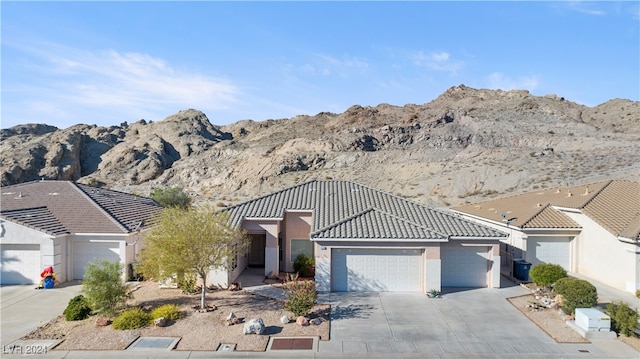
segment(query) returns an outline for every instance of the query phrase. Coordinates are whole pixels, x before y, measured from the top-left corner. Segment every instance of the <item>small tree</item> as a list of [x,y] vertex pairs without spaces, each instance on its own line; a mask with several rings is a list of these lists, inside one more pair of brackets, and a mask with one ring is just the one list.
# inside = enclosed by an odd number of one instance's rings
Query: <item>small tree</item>
[[173,207],[188,208],[192,202],[192,198],[185,192],[181,188],[173,187],[167,187],[165,188],[156,188],[151,192],[150,197],[155,201],[165,207]]
[[562,278],[568,277],[567,276],[566,270],[559,265],[555,264],[545,263],[540,263],[542,264],[537,264],[532,267],[529,274],[535,284],[543,287],[548,288],[557,281]]
[[233,227],[227,212],[218,212],[210,205],[185,208],[175,207],[165,208],[160,214],[154,226],[144,238],[144,247],[140,254],[140,263],[138,268],[146,278],[162,279],[173,274],[183,273],[187,276],[190,272],[196,275],[202,280],[201,297],[201,308],[205,308],[205,301],[207,277],[212,268],[228,270],[231,264],[231,258],[237,256],[238,251],[243,251],[248,246],[248,237],[241,231]]
[[611,316],[612,322],[612,329],[616,332],[627,336],[631,336],[635,334],[635,330],[638,326],[638,311],[630,308],[625,302],[614,302],[607,305],[607,313]]
[[122,277],[123,270],[123,266],[120,262],[103,260],[89,263],[85,269],[85,274],[82,283],[83,286],[82,291],[86,297],[91,307],[96,313],[110,316],[114,315],[119,306],[124,305],[130,297],[127,286]]
[[314,281],[306,280],[297,280],[297,274],[296,276],[286,281],[282,287],[283,293],[287,300],[284,307],[296,316],[306,316],[316,303],[317,296],[317,292]]
[[569,277],[565,277],[555,282],[554,291],[562,296],[562,311],[568,315],[573,315],[576,308],[591,308],[597,304],[597,289],[592,284],[585,280]]

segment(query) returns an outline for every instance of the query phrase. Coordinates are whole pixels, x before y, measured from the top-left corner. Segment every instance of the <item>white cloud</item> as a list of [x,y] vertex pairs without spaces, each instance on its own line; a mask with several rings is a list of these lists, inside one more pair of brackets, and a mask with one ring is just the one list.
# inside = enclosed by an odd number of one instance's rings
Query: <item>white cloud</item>
[[427,68],[435,71],[448,72],[454,74],[464,66],[463,62],[452,58],[450,54],[446,52],[434,52],[426,54],[422,51],[420,51],[410,56],[410,57],[414,65]]
[[589,15],[594,15],[599,16],[606,15],[606,12],[593,8],[599,4],[593,2],[575,1],[569,1],[566,3],[569,9],[577,12]]
[[125,53],[114,50],[98,51],[87,51],[54,45],[47,48],[40,48],[29,53],[35,57],[34,62],[28,65],[34,72],[27,81],[6,90],[22,93],[13,106],[23,108],[6,111],[16,116],[17,112],[24,120],[47,122],[53,121],[66,125],[65,121],[82,122],[91,122],[88,114],[94,114],[98,118],[116,117],[109,121],[114,124],[122,121],[124,115],[128,119],[139,117],[151,119],[159,119],[184,108],[196,108],[204,111],[226,108],[237,100],[239,89],[227,80],[188,70],[176,68],[164,60],[147,54],[131,52]]
[[499,72],[495,72],[486,77],[487,87],[491,89],[512,90],[525,90],[534,91],[538,87],[539,83],[537,76],[522,76],[514,79],[506,76]]

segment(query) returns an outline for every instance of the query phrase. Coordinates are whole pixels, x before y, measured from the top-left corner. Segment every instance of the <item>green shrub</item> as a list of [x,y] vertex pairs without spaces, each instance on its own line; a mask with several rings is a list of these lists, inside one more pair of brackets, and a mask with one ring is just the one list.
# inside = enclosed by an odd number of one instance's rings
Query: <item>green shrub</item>
[[127,330],[141,328],[147,325],[151,320],[151,315],[145,312],[139,308],[133,308],[123,312],[115,318],[112,324],[114,329],[121,330]]
[[615,332],[629,336],[635,335],[634,331],[638,325],[638,318],[639,314],[637,310],[631,309],[625,302],[614,302],[607,305],[607,314],[611,317],[612,323],[612,328]]
[[562,296],[562,311],[568,315],[573,315],[576,308],[590,308],[596,305],[598,297],[596,288],[592,284],[585,280],[569,277],[558,279],[554,286],[554,291]]
[[163,317],[168,321],[173,321],[181,318],[182,314],[179,309],[178,305],[172,304],[167,304],[158,307],[152,310],[150,314],[151,319],[150,320],[152,323],[156,319]]
[[635,296],[638,298],[640,298],[640,289],[638,289],[637,291],[636,289]]
[[567,277],[566,270],[559,265],[555,264],[541,263],[542,264],[537,264],[532,267],[529,273],[529,275],[535,284],[545,287],[549,287],[550,286],[560,279]]
[[119,307],[125,303],[131,296],[125,283],[122,276],[123,270],[123,266],[119,261],[101,261],[89,263],[85,269],[85,274],[82,283],[83,287],[82,291],[86,297],[90,305],[98,314],[113,315]]
[[178,283],[178,288],[182,290],[185,293],[190,294],[194,294],[200,292],[201,288],[200,288],[196,285],[197,281],[197,279],[195,275],[189,274],[183,274],[179,280]]
[[296,316],[306,316],[316,303],[317,295],[318,295],[314,281],[306,280],[295,280],[285,282],[282,288],[287,301],[285,304],[285,309],[291,311]]
[[304,254],[299,254],[295,259],[293,265],[294,271],[299,272],[300,276],[309,278],[310,277],[314,277],[315,273],[315,262],[313,258]]
[[64,317],[68,321],[75,321],[82,320],[87,318],[92,314],[92,310],[86,298],[82,295],[78,295],[70,300],[67,307],[63,312]]

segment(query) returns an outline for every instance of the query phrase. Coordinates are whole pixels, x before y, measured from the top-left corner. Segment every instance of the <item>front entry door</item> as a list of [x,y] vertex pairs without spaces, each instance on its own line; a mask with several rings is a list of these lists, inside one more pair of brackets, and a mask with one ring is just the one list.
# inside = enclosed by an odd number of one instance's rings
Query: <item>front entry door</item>
[[251,267],[265,267],[265,257],[266,235],[264,234],[250,234],[251,239],[248,265]]

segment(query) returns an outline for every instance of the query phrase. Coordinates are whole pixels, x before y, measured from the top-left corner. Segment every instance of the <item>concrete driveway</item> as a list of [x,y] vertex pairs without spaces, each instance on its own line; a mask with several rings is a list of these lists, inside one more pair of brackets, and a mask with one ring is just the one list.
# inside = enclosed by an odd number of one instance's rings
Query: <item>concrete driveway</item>
[[384,292],[350,293],[332,293],[318,300],[328,300],[332,305],[331,338],[330,342],[320,342],[319,352],[326,354],[331,353],[410,353],[467,357],[474,357],[480,355],[525,356],[542,354],[546,357],[565,357],[569,355],[580,355],[585,350],[594,355],[605,357],[622,357],[637,358],[638,353],[624,344],[616,341],[596,345],[596,343],[578,344],[561,344],[556,342],[509,303],[505,297],[527,294],[526,290],[518,287],[499,289],[471,289],[445,292],[442,298],[428,298],[425,294]]
[[82,287],[79,281],[72,281],[58,285],[51,289],[44,289],[36,290],[34,285],[13,285],[0,287],[0,322],[1,343],[4,347],[40,326],[59,316],[66,307],[70,299],[79,294]]

